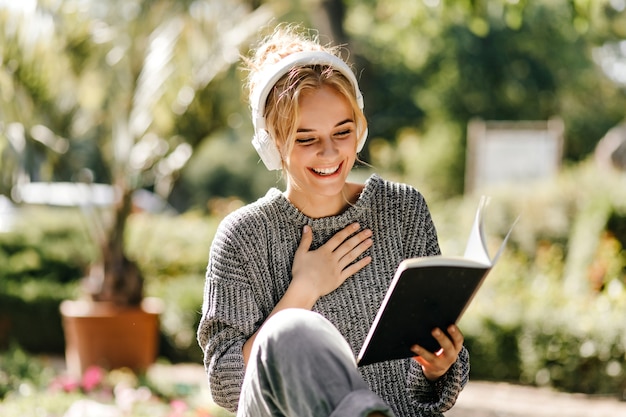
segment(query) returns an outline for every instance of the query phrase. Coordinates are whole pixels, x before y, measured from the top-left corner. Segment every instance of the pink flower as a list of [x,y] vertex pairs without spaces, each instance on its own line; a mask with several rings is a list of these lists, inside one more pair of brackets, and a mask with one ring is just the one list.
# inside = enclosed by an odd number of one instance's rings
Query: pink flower
[[69,393],[78,390],[79,386],[80,386],[77,380],[67,375],[61,375],[53,380],[49,388],[53,391],[61,390]]
[[183,414],[188,408],[187,404],[184,401],[177,399],[170,401],[170,405],[171,411],[168,417],[179,417],[183,415]]
[[82,388],[87,392],[89,392],[93,390],[101,384],[104,378],[105,374],[104,370],[102,368],[95,366],[89,366],[85,371],[82,378],[81,383]]

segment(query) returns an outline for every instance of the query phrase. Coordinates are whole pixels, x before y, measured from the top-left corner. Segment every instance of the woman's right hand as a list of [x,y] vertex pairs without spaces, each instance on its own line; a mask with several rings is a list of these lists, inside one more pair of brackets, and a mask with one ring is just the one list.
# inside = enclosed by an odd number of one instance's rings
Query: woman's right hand
[[353,223],[338,232],[322,246],[315,250],[309,250],[313,239],[313,234],[310,226],[304,226],[301,242],[295,254],[292,270],[292,281],[290,285],[291,290],[298,290],[302,296],[314,297],[313,304],[322,296],[331,292],[337,288],[348,278],[353,275],[371,262],[371,256],[366,256],[355,262],[359,256],[372,246],[372,232],[369,228],[356,233],[361,226],[357,223]]
[[[357,233],[360,227],[359,223],[353,223],[338,232],[322,246],[313,251],[309,251],[313,238],[312,232],[309,226],[304,227],[301,241],[296,251],[292,267],[292,280],[286,292],[276,305],[266,320],[278,311],[288,308],[304,308],[311,309],[318,299],[336,289],[348,278],[360,270],[371,262],[371,257],[366,256],[355,262],[357,258],[372,246],[372,232],[368,228]],[[245,343],[242,350],[245,364],[247,364],[254,341],[259,330],[257,330]]]

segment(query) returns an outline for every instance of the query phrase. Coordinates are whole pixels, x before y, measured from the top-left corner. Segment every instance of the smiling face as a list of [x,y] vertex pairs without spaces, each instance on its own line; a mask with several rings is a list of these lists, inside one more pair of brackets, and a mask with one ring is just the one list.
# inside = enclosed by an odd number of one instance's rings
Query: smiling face
[[357,136],[353,110],[349,101],[332,87],[322,85],[322,87],[304,92],[299,101],[299,118],[297,124],[297,131],[291,151],[285,158],[287,181],[286,197],[297,207],[306,214],[315,217],[337,214],[344,209],[350,196],[347,189],[346,179],[356,160]]

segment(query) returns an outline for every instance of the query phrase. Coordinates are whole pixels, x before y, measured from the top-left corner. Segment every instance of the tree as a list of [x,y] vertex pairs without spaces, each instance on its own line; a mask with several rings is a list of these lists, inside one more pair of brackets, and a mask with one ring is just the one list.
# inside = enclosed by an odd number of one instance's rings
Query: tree
[[[93,299],[133,305],[141,302],[143,285],[142,274],[126,254],[124,240],[127,221],[132,209],[132,196],[139,188],[150,187],[163,197],[169,193],[177,174],[191,156],[192,145],[204,138],[181,135],[176,123],[187,115],[193,101],[216,77],[238,59],[240,46],[272,15],[264,6],[253,10],[236,1],[115,0],[107,2],[69,0],[64,2],[42,1],[20,5],[4,2],[0,11],[2,34],[2,71],[0,81],[3,85],[0,109],[4,125],[0,133],[14,145],[4,147],[5,152],[21,153],[30,145],[45,144],[46,180],[78,179],[111,183],[116,189],[115,203],[110,211],[92,210],[87,204],[90,230],[102,253],[90,274]],[[3,178],[11,177],[11,184],[30,180],[22,171],[35,171],[33,165],[24,170],[25,161],[19,177],[3,171]]]
[[[346,0],[347,8],[345,27],[351,39],[351,49],[365,60],[362,81],[371,136],[393,141],[407,127],[418,132],[418,136],[449,145],[438,149],[446,155],[428,156],[425,163],[433,166],[427,181],[439,181],[437,187],[447,195],[460,193],[463,189],[464,133],[468,121],[474,117],[497,120],[547,119],[554,116],[563,117],[566,127],[566,158],[574,162],[585,158],[605,132],[623,118],[626,104],[626,91],[608,79],[594,59],[594,49],[606,42],[626,38],[626,10],[617,2],[581,0],[539,1],[534,2],[498,0],[461,2],[391,0],[384,2]],[[442,180],[441,172],[447,173],[447,178]]]

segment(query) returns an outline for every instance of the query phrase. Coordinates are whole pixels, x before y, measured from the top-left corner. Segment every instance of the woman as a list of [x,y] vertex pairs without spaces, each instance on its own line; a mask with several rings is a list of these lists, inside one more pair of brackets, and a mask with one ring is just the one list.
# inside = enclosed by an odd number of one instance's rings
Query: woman
[[272,187],[263,198],[230,214],[222,221],[211,246],[201,322],[197,333],[213,397],[218,404],[241,415],[349,416],[438,416],[451,407],[468,379],[469,365],[462,334],[455,325],[447,329],[449,337],[439,329],[432,330],[442,349],[434,354],[414,345],[415,357],[358,367],[353,363],[400,261],[407,258],[440,254],[437,236],[423,195],[408,185],[389,182],[373,174],[363,185],[348,181],[348,176],[368,135],[362,99],[354,73],[337,55],[337,48],[326,47],[292,27],[280,27],[258,47],[250,61],[249,88],[255,134],[253,143],[268,169],[282,169],[287,184],[284,193]]

